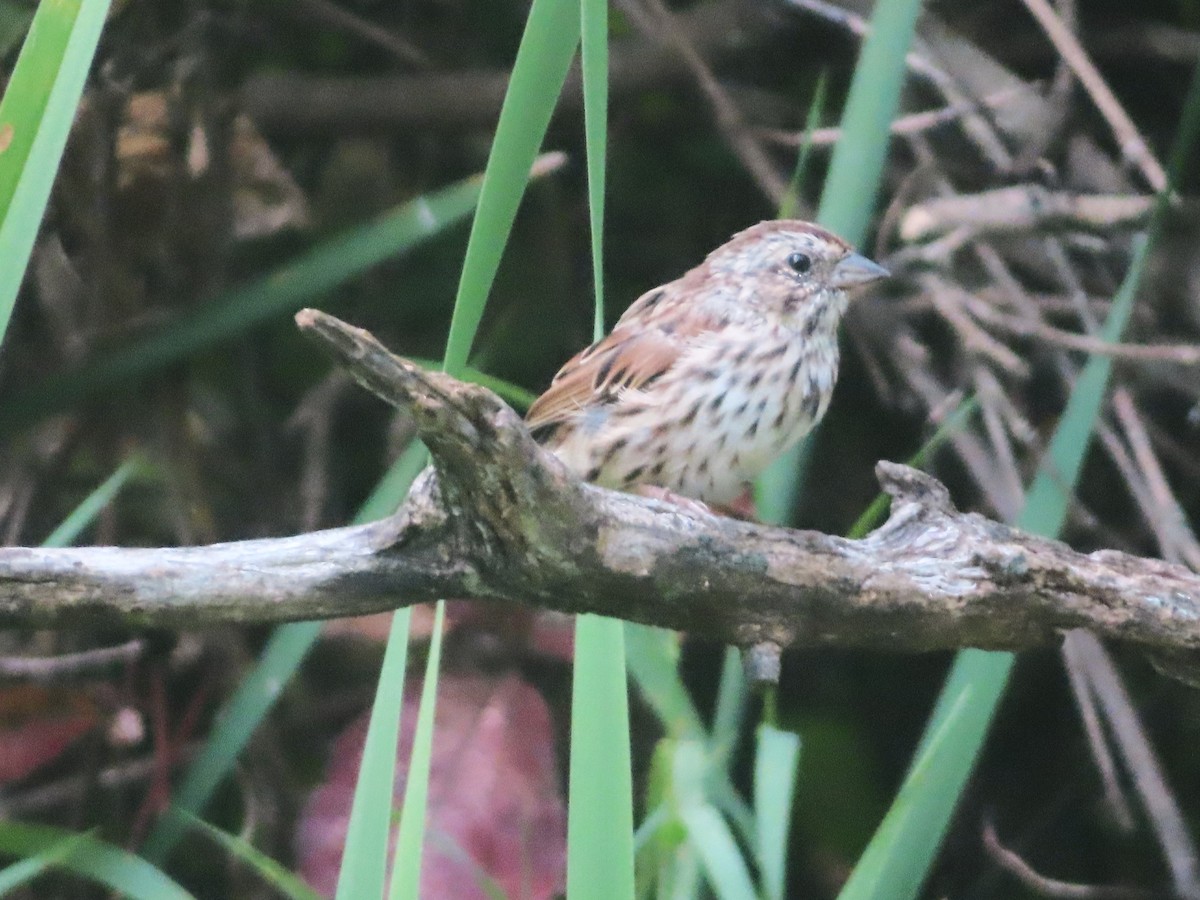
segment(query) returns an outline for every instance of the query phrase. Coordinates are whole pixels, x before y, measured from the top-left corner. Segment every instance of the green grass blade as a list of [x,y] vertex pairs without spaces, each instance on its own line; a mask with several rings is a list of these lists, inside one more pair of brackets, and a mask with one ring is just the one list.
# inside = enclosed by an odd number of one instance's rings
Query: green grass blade
[[72,834],[42,851],[18,861],[0,870],[0,897],[3,897],[55,867],[62,867],[70,856],[77,852],[81,845],[84,834]]
[[387,873],[387,855],[391,825],[396,761],[406,668],[411,607],[394,612],[377,690],[372,709],[354,794],[336,893],[337,900],[354,900],[361,897],[382,897]]
[[[519,410],[527,409],[536,400],[536,395],[517,385],[468,366],[460,375],[461,379],[487,388],[495,393],[508,403]],[[413,362],[431,369],[441,369],[443,362],[407,357]]]
[[[198,815],[206,806],[214,791],[232,770],[238,756],[318,638],[323,622],[301,622],[282,626],[273,632],[256,666],[243,680],[217,716],[213,731],[195,760],[190,765],[172,801],[177,810]],[[414,442],[400,457],[355,518],[357,522],[373,521],[394,510],[406,492],[412,479],[423,466],[426,456],[424,447]],[[142,852],[146,858],[156,862],[166,858],[184,832],[177,817],[164,817],[157,822]]]
[[[895,117],[906,70],[905,62],[920,8],[920,0],[880,0],[873,17],[871,31],[862,48],[841,121],[842,135],[832,155],[817,216],[818,222],[836,232],[853,244],[861,243],[871,216],[890,139],[890,121]],[[807,440],[768,470],[766,487],[758,492],[758,499],[765,504],[763,522],[782,524],[793,506],[806,468],[812,440]]]
[[657,715],[668,735],[674,738],[704,738],[706,731],[690,695],[678,672],[680,645],[676,634],[668,630],[626,623],[624,630],[628,670],[644,699]]
[[[801,486],[811,453],[811,441],[805,439],[776,460],[754,482],[754,500],[760,522],[768,524],[783,524],[789,519]],[[799,206],[800,194],[812,144],[806,138],[820,121],[825,101],[826,78],[823,72],[819,79],[806,115],[805,140],[802,144],[787,192],[778,209],[778,218],[791,218]]]
[[[1082,370],[1054,434],[1044,460],[1027,495],[1025,504],[1017,521],[1017,526],[1050,536],[1057,535],[1065,522],[1072,492],[1106,394],[1112,366],[1111,356],[1092,355]],[[1146,236],[1137,242],[1128,272],[1114,299],[1110,313],[1101,331],[1101,340],[1112,343],[1119,342],[1132,311],[1151,248],[1161,227],[1164,207],[1160,201]],[[1200,87],[1200,63],[1198,63],[1196,84]]]
[[573,676],[568,819],[568,900],[622,898],[634,896],[632,790],[631,771],[629,763],[628,702],[623,626],[621,621],[583,614],[576,619],[575,659]]
[[706,879],[720,900],[757,900],[757,893],[741,852],[726,822],[712,805],[708,804],[689,805],[680,811],[680,816],[687,830],[688,837],[698,853]]
[[481,190],[478,212],[473,222],[450,327],[444,370],[455,376],[463,371],[520,201],[579,39],[579,0],[533,0],[500,115]]
[[822,70],[815,85],[813,96],[808,109],[800,149],[787,192],[780,205],[777,216],[782,219],[790,219],[797,215],[804,178],[807,173],[812,147],[811,136],[819,125],[826,107],[828,83],[827,71]]
[[749,848],[754,848],[757,842],[755,813],[737,790],[728,774],[722,773],[719,768],[718,760],[714,759],[706,793],[707,797],[732,824],[742,843]]
[[[436,605],[431,644],[427,660],[416,727],[396,845],[389,895],[390,900],[419,900],[422,852],[426,828],[426,813],[436,711],[436,695],[440,664],[444,615],[444,601],[439,601]],[[394,635],[389,644],[403,640],[402,636]],[[386,681],[381,675],[381,694]],[[372,710],[372,725],[378,712]],[[386,841],[388,832],[385,827],[383,834]],[[403,678],[400,682],[402,694]]]
[[589,205],[595,307],[593,339],[599,340],[605,331],[603,276],[603,239],[607,135],[608,88],[608,14],[607,0],[580,0],[581,62],[584,101]]
[[[838,898],[896,898],[917,896],[925,877],[934,850],[944,835],[948,816],[939,824],[936,816],[929,816],[929,807],[954,808],[963,785],[956,777],[962,753],[959,745],[964,734],[985,733],[994,709],[990,687],[1005,680],[1012,665],[1012,655],[971,650],[960,654],[934,717],[899,795]],[[906,802],[909,797],[920,802]]]
[[810,434],[772,463],[756,480],[754,490],[755,503],[759,520],[765,524],[781,525],[789,521],[807,471],[813,444]]
[[754,812],[756,821],[757,853],[765,900],[784,900],[786,885],[786,859],[792,807],[801,745],[799,735],[764,724],[758,728],[754,772]]
[[429,845],[469,869],[472,879],[487,900],[509,900],[501,885],[491,877],[475,858],[471,855],[456,841],[444,833],[433,832],[429,836]]
[[421,442],[413,441],[380,480],[370,495],[359,509],[354,521],[361,523],[375,521],[393,513],[407,494],[411,484],[428,463],[428,452]]
[[[456,376],[463,373],[513,221],[578,40],[578,7],[565,0],[535,0],[530,12],[504,102],[480,192],[479,206],[472,226],[448,336],[443,370]],[[418,896],[438,672],[442,634],[435,626],[410,764],[389,896],[397,898]],[[381,675],[372,720],[383,698],[403,695],[403,672]],[[436,615],[439,622],[444,613],[444,603],[438,602]],[[393,633],[389,645],[401,637]]]
[[[862,243],[871,216],[889,143],[891,121],[895,116],[906,71],[905,62],[921,0],[881,0],[873,17],[871,31],[862,48],[841,121],[842,137],[834,148],[816,220],[853,244]],[[755,495],[761,521],[778,525],[788,520],[806,471],[812,439],[808,439],[778,460],[757,481]]]
[[726,647],[713,719],[712,742],[715,750],[723,761],[723,766],[727,767],[732,758],[745,716],[749,693],[740,652],[737,647]]
[[0,415],[0,431],[11,430],[218,343],[237,336],[269,320],[293,312],[379,264],[411,250],[471,214],[480,195],[481,177],[474,176],[408,202],[371,221],[324,241],[269,274],[224,293],[168,327],[74,370],[57,375],[10,399]]
[[684,740],[677,743],[672,765],[674,799],[678,806],[677,815],[687,831],[687,836],[698,855],[707,881],[720,900],[755,900],[757,894],[745,859],[726,821],[708,800],[706,787],[711,769],[711,760],[699,741]]
[[[914,762],[892,806],[840,896],[845,900],[872,897],[913,897],[919,891],[982,746],[1015,661],[1013,654],[968,650],[958,654],[918,749]],[[1016,523],[1025,530],[1053,537],[1064,523],[1070,496],[1077,481],[1094,425],[1100,414],[1111,369],[1111,359],[1093,355],[1082,370]],[[1158,198],[1144,240],[1139,243],[1101,334],[1106,342],[1118,342],[1130,316],[1148,256],[1160,232],[1172,189],[1200,132],[1200,62],[1198,58],[1174,145],[1168,187]]]
[[905,60],[911,44],[916,20],[921,6],[920,0],[883,0],[875,7],[870,32],[863,45],[853,77],[841,123],[842,134],[832,156],[818,213],[818,221],[853,244],[861,244],[870,220],[890,139],[889,127],[896,113],[906,71]]
[[41,544],[45,547],[65,547],[74,543],[81,534],[134,476],[146,471],[146,464],[139,456],[133,456],[127,460],[72,511],[52,532]]
[[[147,861],[86,834],[81,834],[45,825],[0,821],[0,855],[19,856],[28,859],[44,854],[57,865],[79,876],[103,885],[135,900],[190,900],[192,895]],[[65,843],[70,844],[70,852],[60,859],[54,856]]]
[[[656,708],[680,730],[699,727],[699,719],[670,662],[669,635],[656,635],[649,629],[631,629],[618,621],[586,616],[576,618],[570,757],[567,894],[573,900],[588,897],[631,897],[635,895],[632,796],[625,641],[627,634],[647,650],[639,656],[645,696],[658,701]],[[607,0],[579,0],[579,4],[594,294],[593,338],[598,341],[605,331],[603,279],[603,239],[608,90],[607,31]]]
[[645,806],[648,812],[634,835],[634,842],[637,855],[636,880],[636,897],[640,900],[673,897],[692,897],[695,893],[678,893],[680,882],[699,888],[699,874],[697,860],[686,843],[686,830],[676,814],[678,805],[673,787],[675,762],[679,740],[667,737],[657,741],[651,756],[645,787]]
[[0,338],[5,333],[36,237],[109,7],[108,0],[58,0],[40,3],[0,105],[0,261]]
[[291,900],[321,900],[321,896],[304,881],[282,865],[239,836],[231,834],[189,813],[173,810],[167,814],[181,816],[184,824],[206,836],[255,870],[262,879]]

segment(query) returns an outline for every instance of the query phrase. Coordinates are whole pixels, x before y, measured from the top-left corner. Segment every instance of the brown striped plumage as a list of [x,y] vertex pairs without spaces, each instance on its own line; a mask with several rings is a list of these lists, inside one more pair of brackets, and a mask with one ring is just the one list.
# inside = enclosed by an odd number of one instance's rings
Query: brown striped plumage
[[767,221],[740,232],[679,279],[642,295],[623,315],[612,332],[565,364],[544,394],[531,407],[526,418],[533,433],[583,479],[623,490],[652,486],[708,503],[727,504],[772,460],[806,434],[823,415],[832,393],[838,366],[837,327],[846,305],[846,290],[884,277],[887,271],[855,253],[842,239],[808,222]]

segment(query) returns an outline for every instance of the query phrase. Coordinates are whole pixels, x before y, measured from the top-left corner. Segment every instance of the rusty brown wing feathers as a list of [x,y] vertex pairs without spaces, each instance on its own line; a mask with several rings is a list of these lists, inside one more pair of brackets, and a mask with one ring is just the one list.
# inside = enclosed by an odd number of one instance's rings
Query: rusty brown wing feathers
[[536,439],[546,441],[558,426],[570,420],[583,409],[614,400],[621,391],[644,388],[667,372],[676,362],[695,336],[719,328],[719,323],[694,314],[685,315],[678,303],[666,302],[676,287],[676,283],[647,292],[630,306],[609,335],[577,354],[560,369],[547,390],[529,408],[525,421]]

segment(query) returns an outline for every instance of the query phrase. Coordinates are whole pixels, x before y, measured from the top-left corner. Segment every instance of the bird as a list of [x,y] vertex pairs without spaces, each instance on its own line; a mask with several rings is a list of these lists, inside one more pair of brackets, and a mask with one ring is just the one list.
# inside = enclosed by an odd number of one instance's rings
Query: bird
[[532,435],[580,479],[605,487],[705,507],[733,505],[753,479],[819,422],[830,402],[839,367],[838,325],[848,305],[848,293],[890,275],[886,269],[853,250],[847,242],[821,226],[800,220],[768,220],[740,231],[680,278],[646,292],[629,307],[609,334],[569,359],[529,409],[525,421]]

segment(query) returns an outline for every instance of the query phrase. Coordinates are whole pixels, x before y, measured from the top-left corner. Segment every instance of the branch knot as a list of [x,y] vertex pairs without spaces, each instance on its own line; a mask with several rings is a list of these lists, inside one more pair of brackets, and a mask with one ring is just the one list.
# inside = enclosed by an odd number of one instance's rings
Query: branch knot
[[929,475],[909,466],[881,459],[876,465],[875,473],[882,489],[898,503],[914,503],[931,511],[947,515],[953,515],[957,512],[953,504],[948,490],[941,482]]

